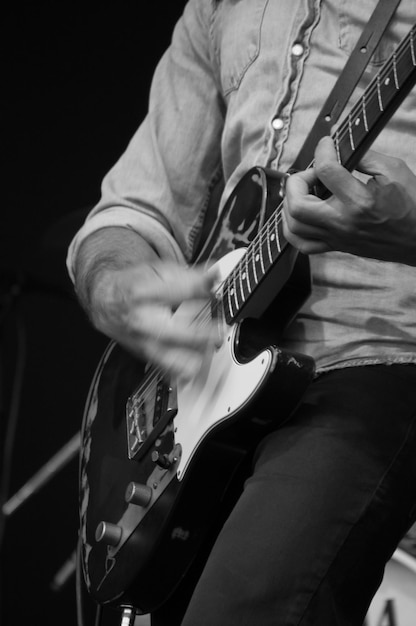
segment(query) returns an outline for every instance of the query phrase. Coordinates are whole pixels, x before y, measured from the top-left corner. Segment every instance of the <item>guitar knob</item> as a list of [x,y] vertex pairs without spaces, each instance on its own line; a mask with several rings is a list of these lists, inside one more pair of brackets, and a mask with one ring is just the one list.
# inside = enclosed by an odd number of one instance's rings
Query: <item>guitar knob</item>
[[109,545],[114,547],[118,545],[121,539],[122,534],[122,530],[120,526],[110,523],[101,521],[98,525],[95,532],[95,538],[96,542],[103,542]]
[[153,493],[152,488],[147,485],[134,482],[130,482],[127,487],[125,494],[125,502],[145,507],[150,503]]

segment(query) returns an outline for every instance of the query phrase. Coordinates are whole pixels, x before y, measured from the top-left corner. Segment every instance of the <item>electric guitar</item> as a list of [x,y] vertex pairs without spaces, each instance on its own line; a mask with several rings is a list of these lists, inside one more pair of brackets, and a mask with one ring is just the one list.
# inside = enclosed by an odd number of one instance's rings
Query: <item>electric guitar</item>
[[[152,612],[166,600],[186,574],[198,552],[210,546],[227,511],[235,502],[248,468],[253,449],[265,434],[288,420],[314,374],[314,361],[303,355],[288,353],[279,348],[279,336],[310,293],[310,276],[307,258],[297,253],[285,239],[282,228],[282,174],[255,166],[249,170],[232,192],[198,260],[216,261],[220,278],[212,298],[194,315],[197,324],[214,319],[224,338],[221,346],[211,352],[191,382],[169,380],[159,369],[140,362],[114,342],[110,342],[98,366],[88,396],[83,423],[80,474],[81,559],[87,588],[98,604],[131,604],[144,613]],[[414,26],[362,95],[333,136],[340,163],[351,170],[416,82],[415,30]]]

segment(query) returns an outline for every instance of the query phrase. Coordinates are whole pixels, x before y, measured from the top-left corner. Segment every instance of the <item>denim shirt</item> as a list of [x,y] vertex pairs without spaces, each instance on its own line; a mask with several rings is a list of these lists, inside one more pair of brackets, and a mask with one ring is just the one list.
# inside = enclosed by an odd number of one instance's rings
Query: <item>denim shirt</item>
[[[67,261],[70,273],[79,244],[89,234],[100,228],[118,225],[136,230],[149,241],[162,258],[188,263],[192,260],[200,235],[213,186],[223,175],[225,182],[222,205],[243,174],[254,165],[288,171],[324,102],[378,0],[223,0],[218,3],[211,0],[190,0],[174,30],[171,45],[158,64],[151,87],[148,113],[122,156],[106,176],[102,185],[102,197],[71,244]],[[312,294],[286,332],[283,346],[314,356],[318,372],[337,367],[375,363],[416,362],[416,268],[335,252],[310,256],[313,283]],[[416,174],[416,93],[414,89],[375,141],[372,147],[380,152],[403,159]],[[408,32],[416,17],[415,0],[401,0],[398,10],[351,100],[355,101],[385,60]]]

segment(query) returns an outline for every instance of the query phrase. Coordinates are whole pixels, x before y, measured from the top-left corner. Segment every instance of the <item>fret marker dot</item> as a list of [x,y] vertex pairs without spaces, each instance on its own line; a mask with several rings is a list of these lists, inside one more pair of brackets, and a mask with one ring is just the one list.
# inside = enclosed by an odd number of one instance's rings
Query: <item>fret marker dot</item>
[[275,238],[275,234],[273,233],[270,238],[272,242]]
[[384,82],[384,83],[386,86],[390,84],[391,80],[388,76],[385,81]]
[[243,272],[242,277],[243,280],[247,279],[246,278],[246,274],[247,273]]
[[232,289],[231,288],[230,293],[231,296],[234,295],[234,289]]
[[357,118],[355,122],[356,127],[357,126],[361,123],[361,119],[359,118]]
[[256,262],[258,262],[260,258],[259,254],[256,254],[255,258]]

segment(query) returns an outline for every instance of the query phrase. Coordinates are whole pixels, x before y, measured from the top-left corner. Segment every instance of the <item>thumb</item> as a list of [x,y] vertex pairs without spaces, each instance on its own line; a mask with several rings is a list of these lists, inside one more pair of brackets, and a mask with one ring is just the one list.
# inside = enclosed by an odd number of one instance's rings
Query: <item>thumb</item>
[[305,195],[310,193],[310,190],[318,181],[315,170],[314,168],[308,168],[308,169],[291,174],[287,179],[286,184],[286,189],[289,193],[291,192],[295,192],[299,194]]
[[374,150],[368,150],[366,154],[362,158],[356,168],[356,170],[372,177],[379,183],[385,183],[389,181],[388,173],[389,171],[389,157]]

